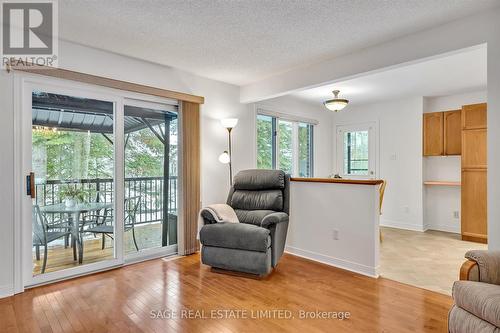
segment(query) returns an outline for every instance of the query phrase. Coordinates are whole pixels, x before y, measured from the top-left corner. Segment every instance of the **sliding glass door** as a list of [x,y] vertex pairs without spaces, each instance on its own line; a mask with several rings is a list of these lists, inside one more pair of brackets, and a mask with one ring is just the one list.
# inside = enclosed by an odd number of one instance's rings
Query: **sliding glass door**
[[[177,107],[170,105],[133,100],[126,100],[124,108],[125,158],[125,180],[124,184],[126,205],[125,226],[125,254],[129,255],[146,250],[152,250],[177,244],[177,223],[178,207],[177,203],[178,187],[178,122]],[[128,206],[134,198],[140,202],[135,212],[130,211]]]
[[[25,249],[30,249],[25,259],[25,283],[30,284],[41,283],[55,279],[59,279],[69,274],[80,274],[90,270],[96,270],[119,264],[121,255],[116,251],[116,245],[120,238],[116,222],[118,205],[116,203],[116,151],[113,143],[116,135],[115,122],[117,110],[120,104],[116,96],[108,96],[90,91],[86,92],[51,85],[35,84],[26,84],[24,91],[24,104],[23,117],[25,125],[23,138],[26,190],[24,215],[26,235]],[[104,235],[118,235],[105,244]]]
[[127,258],[134,260],[173,253],[177,250],[178,182],[178,113],[176,101],[163,102],[156,98],[87,85],[50,80],[50,84],[34,79],[23,84],[22,140],[23,188],[22,212],[23,218],[23,268],[24,284],[28,286],[125,264]]

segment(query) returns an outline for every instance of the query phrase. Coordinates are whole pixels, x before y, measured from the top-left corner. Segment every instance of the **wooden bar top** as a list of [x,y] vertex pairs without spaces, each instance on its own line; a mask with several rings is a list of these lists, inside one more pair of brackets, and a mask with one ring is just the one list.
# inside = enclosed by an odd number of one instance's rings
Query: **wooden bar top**
[[298,182],[302,182],[325,183],[332,183],[345,184],[368,185],[378,185],[383,183],[383,180],[378,179],[358,180],[354,179],[332,178],[299,178],[293,177],[292,176],[291,181]]

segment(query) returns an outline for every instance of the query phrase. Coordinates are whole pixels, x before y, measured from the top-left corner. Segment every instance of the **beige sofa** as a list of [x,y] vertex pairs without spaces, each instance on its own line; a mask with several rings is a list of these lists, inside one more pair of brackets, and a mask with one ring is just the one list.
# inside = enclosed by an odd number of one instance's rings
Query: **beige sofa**
[[460,281],[456,281],[453,286],[452,294],[455,303],[449,312],[448,321],[448,329],[450,333],[500,333],[500,251],[482,251],[476,250],[467,252],[465,256],[468,260],[462,265],[460,273]]

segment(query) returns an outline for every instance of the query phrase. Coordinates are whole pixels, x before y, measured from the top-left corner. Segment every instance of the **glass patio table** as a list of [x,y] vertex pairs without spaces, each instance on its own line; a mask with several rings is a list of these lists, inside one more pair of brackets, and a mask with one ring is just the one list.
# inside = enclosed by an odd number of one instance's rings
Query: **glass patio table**
[[65,203],[54,204],[40,207],[41,213],[50,214],[67,214],[70,220],[71,226],[71,231],[73,247],[74,251],[76,250],[74,245],[76,244],[78,247],[78,253],[79,251],[78,260],[81,265],[83,262],[83,239],[80,238],[80,232],[81,214],[95,211],[99,211],[103,209],[108,209],[113,208],[113,202],[92,202],[90,203],[79,203],[73,206],[68,207]]

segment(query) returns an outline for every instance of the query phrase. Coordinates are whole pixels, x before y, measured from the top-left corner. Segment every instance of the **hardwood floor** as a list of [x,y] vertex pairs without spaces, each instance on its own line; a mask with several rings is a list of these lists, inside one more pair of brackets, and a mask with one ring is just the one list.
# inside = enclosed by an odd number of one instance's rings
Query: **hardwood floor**
[[[223,332],[446,332],[446,319],[453,300],[448,296],[398,283],[384,278],[374,279],[286,254],[275,271],[263,280],[250,279],[211,272],[210,268],[200,263],[199,254],[186,257],[153,260],[102,273],[32,289],[16,296],[0,300],[0,332]],[[349,312],[349,319],[300,319],[300,310],[312,311]],[[192,317],[203,315],[208,318],[181,318],[183,311],[189,310]],[[221,319],[212,319],[210,310],[220,310]],[[174,319],[152,318],[152,314],[165,316],[174,315]],[[273,313],[274,318],[253,319],[258,314],[268,316]],[[241,318],[245,313],[248,318]]]

